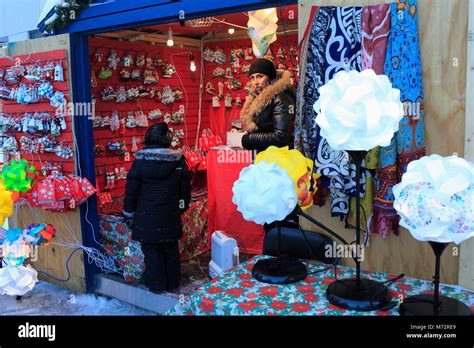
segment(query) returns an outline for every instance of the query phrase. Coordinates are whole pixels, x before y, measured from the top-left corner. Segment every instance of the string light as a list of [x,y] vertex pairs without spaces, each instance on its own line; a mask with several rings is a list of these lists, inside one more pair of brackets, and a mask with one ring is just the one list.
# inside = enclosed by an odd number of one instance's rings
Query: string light
[[233,28],[229,28],[228,31],[228,33],[232,35],[233,33],[234,35],[235,29]]

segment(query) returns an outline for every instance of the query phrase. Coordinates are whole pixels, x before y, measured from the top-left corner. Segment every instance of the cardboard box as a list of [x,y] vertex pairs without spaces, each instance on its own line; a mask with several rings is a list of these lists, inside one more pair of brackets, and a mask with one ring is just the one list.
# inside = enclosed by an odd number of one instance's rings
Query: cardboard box
[[226,134],[227,142],[227,146],[232,147],[238,147],[242,148],[242,138],[245,133],[246,132],[227,132]]

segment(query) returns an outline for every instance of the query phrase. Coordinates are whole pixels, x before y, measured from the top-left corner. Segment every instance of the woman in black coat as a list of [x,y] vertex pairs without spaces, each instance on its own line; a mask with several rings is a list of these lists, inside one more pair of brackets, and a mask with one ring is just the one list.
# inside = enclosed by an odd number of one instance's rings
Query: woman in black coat
[[279,147],[289,146],[291,149],[293,146],[293,127],[295,112],[296,95],[291,80],[291,73],[288,71],[284,71],[280,79],[276,80],[276,70],[274,64],[266,59],[262,58],[256,60],[250,67],[249,71],[250,81],[252,85],[253,91],[247,98],[241,113],[241,119],[247,132],[242,138],[242,146],[246,149],[251,150],[262,151],[272,145]]
[[129,222],[133,231],[132,238],[137,241],[141,242],[145,260],[144,281],[150,291],[157,292],[170,291],[179,287],[180,279],[180,265],[178,241],[182,236],[181,214],[188,209],[191,195],[191,182],[192,174],[188,169],[185,159],[181,152],[170,149],[172,135],[166,123],[158,123],[149,128],[145,136],[146,147],[137,153],[131,169],[127,177],[123,214]]

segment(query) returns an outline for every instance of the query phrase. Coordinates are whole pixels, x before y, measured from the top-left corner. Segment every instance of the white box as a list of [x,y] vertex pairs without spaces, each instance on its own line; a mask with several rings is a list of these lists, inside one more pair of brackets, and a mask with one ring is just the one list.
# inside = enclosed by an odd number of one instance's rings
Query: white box
[[213,277],[220,275],[227,270],[238,265],[239,263],[239,251],[236,240],[232,238],[227,237],[222,231],[215,231],[211,237],[211,260],[209,264],[209,268],[210,276]]
[[227,142],[227,146],[232,147],[238,147],[243,148],[242,143],[242,138],[245,133],[246,132],[227,132],[226,135]]

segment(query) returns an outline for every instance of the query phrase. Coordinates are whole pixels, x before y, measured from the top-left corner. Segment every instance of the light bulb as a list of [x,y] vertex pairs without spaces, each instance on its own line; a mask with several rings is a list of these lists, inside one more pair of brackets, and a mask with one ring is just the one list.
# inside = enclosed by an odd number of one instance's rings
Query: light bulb
[[174,45],[173,37],[173,33],[172,32],[171,27],[169,27],[168,34],[168,36],[167,45],[171,47],[172,46]]
[[233,28],[229,28],[228,31],[228,33],[232,35],[233,33],[234,35],[235,29]]
[[196,66],[195,62],[194,57],[192,54],[190,57],[190,70],[193,72],[197,71],[196,70]]

